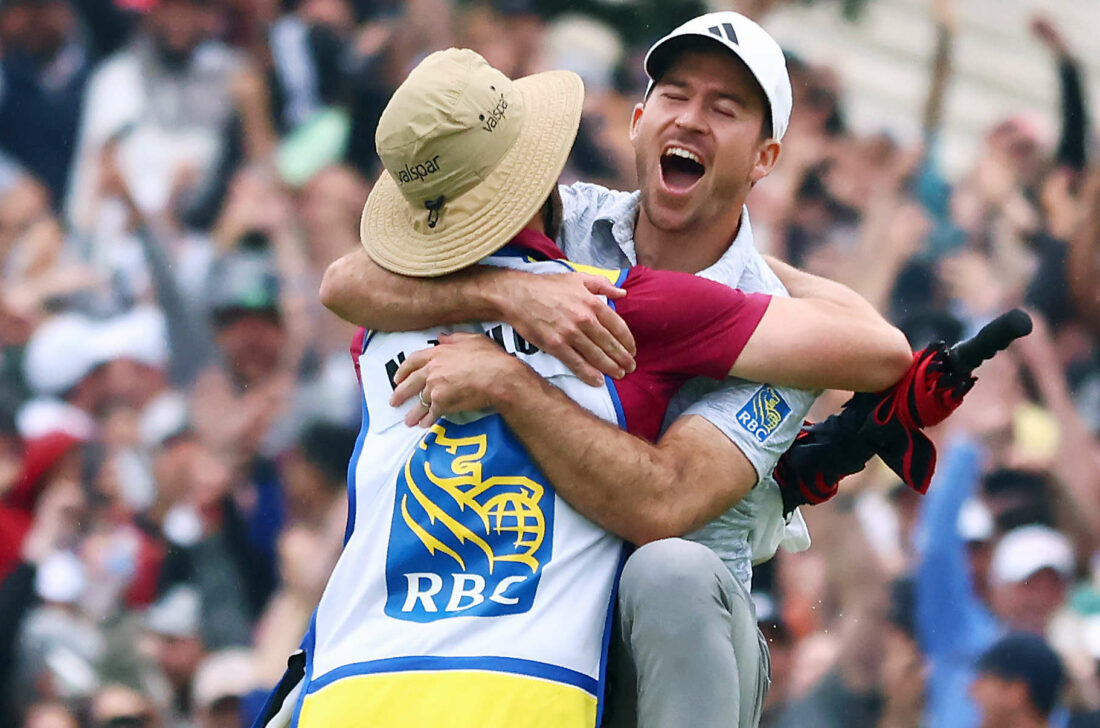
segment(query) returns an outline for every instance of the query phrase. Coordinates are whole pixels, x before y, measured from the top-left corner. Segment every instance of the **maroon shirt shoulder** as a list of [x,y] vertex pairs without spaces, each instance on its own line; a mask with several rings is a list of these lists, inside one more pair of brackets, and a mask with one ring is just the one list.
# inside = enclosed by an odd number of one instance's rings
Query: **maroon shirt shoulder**
[[537,253],[548,260],[564,259],[566,257],[554,241],[544,234],[524,227],[510,242],[508,246],[513,246]]
[[721,379],[726,377],[761,320],[771,300],[769,295],[744,292],[698,276],[637,266],[631,269],[621,286],[627,290],[626,296],[612,303],[631,330],[637,343],[636,371],[613,383],[621,403],[628,431],[652,441],[656,439],[670,400],[687,380],[697,376]]
[[367,329],[359,327],[353,336],[350,346],[350,352],[354,365],[357,378],[362,386],[362,383],[359,359],[363,352],[367,335]]

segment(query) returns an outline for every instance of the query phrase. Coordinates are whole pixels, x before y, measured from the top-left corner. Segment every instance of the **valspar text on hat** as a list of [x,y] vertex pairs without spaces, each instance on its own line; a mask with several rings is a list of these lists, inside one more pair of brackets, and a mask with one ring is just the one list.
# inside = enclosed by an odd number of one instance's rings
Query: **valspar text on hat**
[[413,166],[406,164],[403,169],[398,171],[397,175],[398,183],[403,184],[416,180],[420,180],[425,178],[429,175],[439,171],[440,167],[438,161],[440,155],[435,155],[424,162],[418,163]]
[[[491,133],[505,117],[505,112],[508,108],[508,103],[502,92],[495,108],[489,110],[487,114],[479,116],[479,119],[485,122],[482,128],[486,131]],[[491,87],[492,91],[496,91],[495,87]]]

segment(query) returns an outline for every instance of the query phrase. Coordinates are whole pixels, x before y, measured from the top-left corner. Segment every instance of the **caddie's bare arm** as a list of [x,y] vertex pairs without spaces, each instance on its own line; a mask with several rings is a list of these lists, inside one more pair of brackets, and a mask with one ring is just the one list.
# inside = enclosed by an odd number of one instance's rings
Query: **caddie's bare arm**
[[402,277],[378,266],[361,248],[340,258],[327,268],[319,291],[322,303],[341,318],[366,328],[383,331],[417,330],[433,326],[474,321],[507,321],[527,340],[561,360],[576,374],[591,385],[602,384],[602,373],[616,378],[634,369],[635,342],[623,320],[598,296],[619,297],[624,293],[600,276],[577,273],[538,275],[517,271],[476,266],[444,277],[434,279]]

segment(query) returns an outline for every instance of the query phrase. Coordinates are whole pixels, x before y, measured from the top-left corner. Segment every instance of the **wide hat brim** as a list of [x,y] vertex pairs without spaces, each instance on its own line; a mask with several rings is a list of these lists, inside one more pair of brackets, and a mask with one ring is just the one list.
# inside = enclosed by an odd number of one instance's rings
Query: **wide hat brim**
[[361,242],[372,259],[383,268],[399,274],[422,277],[441,276],[464,268],[497,251],[516,235],[541,208],[560,177],[578,132],[584,93],[581,77],[569,71],[550,71],[521,78],[512,83],[524,102],[524,121],[515,142],[488,176],[479,184],[454,201],[447,201],[441,213],[442,230],[422,232],[424,226],[414,226],[415,219],[426,219],[427,210],[414,207],[403,197],[391,175],[384,171],[369,194],[361,220]]

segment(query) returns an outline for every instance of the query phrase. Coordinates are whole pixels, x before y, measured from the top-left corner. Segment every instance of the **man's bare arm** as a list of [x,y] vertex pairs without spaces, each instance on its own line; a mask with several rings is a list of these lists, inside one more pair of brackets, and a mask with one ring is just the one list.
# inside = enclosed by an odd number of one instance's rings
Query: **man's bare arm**
[[893,328],[874,307],[871,303],[850,288],[838,282],[805,272],[771,256],[764,255],[764,259],[786,288],[792,298],[811,298],[832,303],[845,309],[866,317],[868,321],[876,323],[888,328]]
[[516,271],[473,267],[444,278],[409,278],[390,273],[373,262],[365,250],[360,248],[343,256],[331,264],[325,272],[320,289],[320,297],[323,304],[344,320],[373,330],[386,331],[411,331],[441,325],[471,321],[500,320],[505,306],[503,290],[509,279],[524,275]]
[[809,390],[838,389],[861,392],[878,392],[894,384],[901,378],[912,363],[912,352],[903,334],[893,327],[880,325],[852,315],[841,307],[824,300],[777,298],[772,299],[763,317],[731,369],[729,374],[745,379]]
[[[433,409],[422,421],[433,421],[442,413],[491,409],[499,412],[561,496],[579,512],[616,535],[637,544],[687,533],[709,522],[735,504],[757,483],[757,473],[743,453],[718,428],[699,416],[680,417],[655,446],[589,413],[518,359],[507,354],[485,336],[469,334],[444,337],[440,346],[411,355],[397,374],[398,385],[391,404],[402,402],[424,390],[431,398]],[[413,409],[416,419],[425,411]]]
[[[686,534],[713,520],[741,500],[757,482],[757,473],[744,454],[719,429],[702,417],[688,416],[677,419],[655,446],[585,412],[554,386],[532,372],[531,378],[502,378],[495,406],[564,499],[579,512],[636,545]],[[533,397],[530,387],[537,387],[541,410],[525,405]]]
[[[909,367],[913,355],[902,332],[890,324],[861,296],[842,284],[800,271],[776,259],[765,258],[789,291],[791,298],[774,297],[730,373],[741,378],[809,389],[837,388],[858,391],[878,391],[895,383]],[[806,361],[814,361],[814,367],[807,369]]]
[[364,250],[357,250],[338,259],[327,268],[320,288],[321,303],[345,320],[372,330],[405,331],[471,321],[506,321],[531,343],[558,358],[587,383],[599,386],[603,373],[617,378],[634,368],[635,341],[621,318],[599,297],[620,298],[624,293],[603,277],[581,273],[539,275],[513,270],[477,266],[440,278],[411,278],[391,273],[374,263]]

